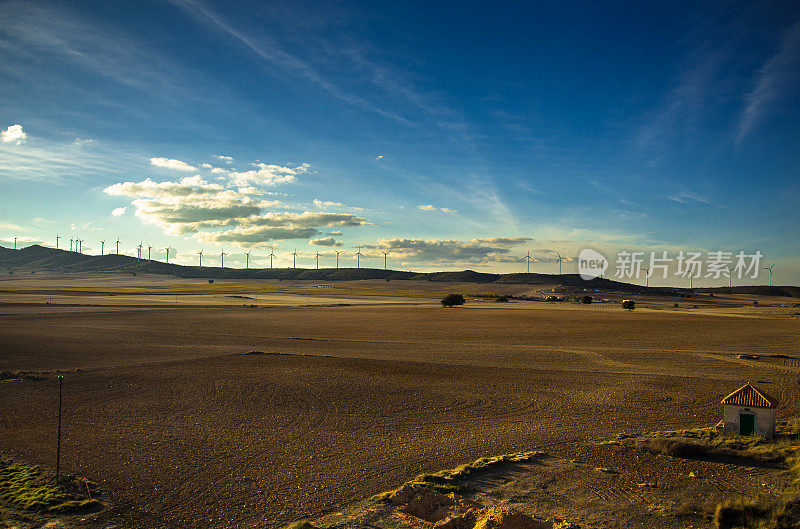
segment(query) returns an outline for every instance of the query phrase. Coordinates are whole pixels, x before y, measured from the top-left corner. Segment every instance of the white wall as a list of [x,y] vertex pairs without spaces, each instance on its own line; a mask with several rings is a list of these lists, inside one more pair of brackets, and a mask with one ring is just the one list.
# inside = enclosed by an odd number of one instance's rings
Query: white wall
[[739,418],[740,412],[751,413],[755,415],[755,433],[763,435],[767,437],[773,437],[775,433],[774,408],[749,407],[729,405],[724,405],[724,412],[725,432],[735,433],[738,434],[740,430],[739,423]]

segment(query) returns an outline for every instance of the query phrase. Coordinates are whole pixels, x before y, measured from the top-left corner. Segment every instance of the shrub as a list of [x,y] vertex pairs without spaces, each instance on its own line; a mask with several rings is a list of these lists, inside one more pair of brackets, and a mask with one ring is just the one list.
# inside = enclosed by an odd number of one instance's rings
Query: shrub
[[739,527],[752,527],[756,525],[760,519],[763,519],[767,513],[765,509],[757,505],[748,503],[725,502],[718,505],[714,517],[714,522],[719,529],[731,529]]
[[589,296],[588,295],[581,297],[581,299],[580,300],[582,304],[591,304],[592,302],[592,296]]
[[635,301],[633,300],[623,300],[621,305],[623,309],[630,310],[632,310],[631,311],[635,309]]
[[466,302],[462,294],[449,294],[441,300],[441,304],[445,307],[452,307],[458,305],[462,305]]
[[757,306],[758,305],[758,301],[756,300],[754,300],[753,303],[754,306]]
[[208,282],[209,284],[213,284],[214,283],[214,279],[209,279]]
[[501,296],[497,298],[496,297],[495,302],[501,303],[505,303],[509,302],[509,300],[507,296]]
[[679,304],[677,303],[675,303],[674,306],[674,308],[679,308]]
[[681,458],[701,458],[708,455],[708,448],[700,444],[664,438],[657,438],[650,441],[649,445],[653,452]]

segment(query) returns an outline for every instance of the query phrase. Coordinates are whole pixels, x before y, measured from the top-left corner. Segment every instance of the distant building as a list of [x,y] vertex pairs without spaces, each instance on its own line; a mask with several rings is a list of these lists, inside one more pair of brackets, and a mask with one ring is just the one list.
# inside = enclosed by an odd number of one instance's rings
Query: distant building
[[775,435],[775,426],[774,409],[777,405],[777,400],[748,383],[724,398],[721,402],[723,406],[723,420],[718,424],[725,432],[746,435],[758,434],[770,438]]

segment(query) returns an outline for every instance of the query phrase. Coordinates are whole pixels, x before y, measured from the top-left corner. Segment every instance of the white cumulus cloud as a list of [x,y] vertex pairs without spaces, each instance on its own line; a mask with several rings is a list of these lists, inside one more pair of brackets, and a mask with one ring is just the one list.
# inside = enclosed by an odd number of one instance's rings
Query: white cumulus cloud
[[4,143],[15,143],[19,145],[27,140],[27,134],[23,130],[21,125],[15,124],[16,125],[11,125],[4,131],[0,132],[0,140]]
[[115,217],[119,217],[123,216],[126,212],[127,211],[127,207],[120,207],[113,210],[112,209],[111,215]]

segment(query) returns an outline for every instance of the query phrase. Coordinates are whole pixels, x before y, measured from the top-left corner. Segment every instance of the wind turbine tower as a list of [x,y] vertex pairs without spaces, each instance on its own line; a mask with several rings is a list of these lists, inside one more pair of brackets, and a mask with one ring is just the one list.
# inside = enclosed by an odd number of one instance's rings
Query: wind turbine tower
[[202,261],[203,251],[201,248],[201,251],[199,253],[199,266],[202,267]]
[[101,240],[101,256],[105,255],[104,254],[104,245],[105,241],[103,240]]
[[117,239],[116,244],[116,255],[119,255],[119,239]]
[[143,251],[143,244],[140,240],[140,244],[137,247],[137,262],[141,260]]
[[292,254],[293,258],[293,268],[296,268],[296,259],[297,255],[296,248],[295,250]]
[[763,268],[769,271],[769,286],[772,286],[773,276],[773,269],[775,265],[773,263],[773,265]]
[[57,234],[56,239],[56,248],[58,251],[59,247],[59,239],[61,238],[60,235]]
[[385,254],[384,255],[384,268],[385,272],[388,268],[387,267],[387,258],[389,251],[382,251],[381,253]]
[[251,251],[245,252],[246,258],[246,269],[249,269],[249,260],[250,254],[252,250]]
[[271,247],[271,253],[269,254],[270,260],[270,269],[274,268],[273,267],[273,259],[275,256],[274,251],[274,247]]
[[316,269],[319,269],[319,252],[317,249],[315,258],[316,260]]
[[557,251],[555,251],[558,257],[559,267],[559,275],[562,275],[562,262],[563,260],[559,252]]
[[337,250],[333,250],[336,252],[336,267],[338,270],[339,266],[339,258],[341,251]]
[[151,259],[151,252],[152,246],[149,246],[148,244],[148,261],[152,260]]
[[530,250],[529,249],[525,258],[527,267],[526,268],[526,273],[530,274],[530,264],[533,259],[530,254]]
[[360,245],[356,247],[358,248],[358,250],[356,254],[357,258],[357,268],[360,268],[360,257],[363,255],[360,250],[361,250],[362,246]]
[[221,252],[221,268],[224,268],[224,257],[226,254],[223,249]]
[[646,287],[649,287],[649,269],[647,268],[643,268],[641,269],[645,271],[646,283]]
[[14,248],[16,251],[17,247],[17,237],[14,237]]
[[73,240],[74,239],[70,238],[70,252],[74,251],[73,250]]
[[169,252],[172,247],[170,246],[169,246],[165,248],[166,256],[166,264],[169,264]]

